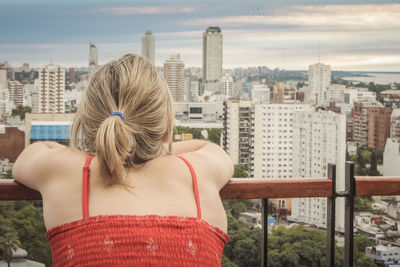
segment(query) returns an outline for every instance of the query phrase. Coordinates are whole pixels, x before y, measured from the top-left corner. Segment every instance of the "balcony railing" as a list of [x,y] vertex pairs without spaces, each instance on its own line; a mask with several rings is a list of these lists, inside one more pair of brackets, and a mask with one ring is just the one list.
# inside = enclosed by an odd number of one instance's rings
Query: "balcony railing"
[[[328,197],[327,214],[326,264],[330,267],[334,267],[335,227],[335,199],[339,197],[345,197],[345,241],[344,246],[345,256],[344,263],[346,267],[353,266],[353,236],[354,196],[371,196],[400,195],[400,177],[366,177],[354,176],[354,164],[351,162],[346,162],[345,179],[345,191],[336,191],[336,169],[335,165],[328,164],[328,178],[310,179],[303,178],[297,179],[268,179],[232,178],[228,184],[219,192],[222,199],[262,199],[263,209],[262,217],[263,223],[262,266],[267,266],[267,259],[268,255],[267,250],[268,239],[266,223],[268,219],[268,198],[295,198]],[[28,188],[12,180],[5,180],[0,179],[0,200],[41,200],[41,196],[39,192]]]

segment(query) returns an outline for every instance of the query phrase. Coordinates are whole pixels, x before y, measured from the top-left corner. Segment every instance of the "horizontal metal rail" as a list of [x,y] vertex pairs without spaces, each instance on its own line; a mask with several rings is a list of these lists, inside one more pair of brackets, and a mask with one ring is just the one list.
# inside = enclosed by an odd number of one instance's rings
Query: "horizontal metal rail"
[[[289,198],[312,197],[332,197],[332,181],[326,178],[316,179],[305,179],[301,178],[297,179],[264,179],[242,178],[232,178],[224,188],[219,192],[222,199],[252,199],[275,198]],[[400,195],[400,177],[360,177],[356,176],[356,196],[373,196],[396,195]],[[31,189],[13,180],[4,179],[0,179],[0,200],[41,200],[41,196],[39,192]]]
[[[232,178],[220,192],[221,199],[262,199],[263,215],[262,260],[262,266],[267,266],[268,254],[268,238],[266,222],[268,217],[268,199],[275,198],[295,198],[324,197],[328,197],[327,214],[327,230],[326,251],[327,259],[326,266],[330,267],[334,267],[335,245],[335,199],[339,197],[344,197],[346,201],[345,208],[345,240],[344,267],[353,267],[353,234],[354,200],[354,196],[371,196],[400,195],[400,177],[384,177],[378,176],[372,177],[358,176],[354,176],[354,163],[350,162],[346,162],[345,191],[336,191],[336,166],[329,163],[328,167],[329,173],[327,178],[308,179],[310,178],[269,179]],[[37,191],[28,188],[14,180],[10,180],[0,179],[0,200],[41,200],[41,194]]]

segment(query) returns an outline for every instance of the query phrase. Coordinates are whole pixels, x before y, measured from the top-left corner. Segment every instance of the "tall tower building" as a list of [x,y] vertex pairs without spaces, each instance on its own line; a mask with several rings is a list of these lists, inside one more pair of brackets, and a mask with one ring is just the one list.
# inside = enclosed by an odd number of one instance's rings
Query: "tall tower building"
[[385,149],[386,141],[390,136],[390,123],[391,115],[393,110],[392,108],[378,107],[373,107],[368,109],[368,147],[378,150],[382,151]]
[[[336,190],[341,191],[345,189],[345,171],[346,149],[346,118],[344,114],[339,114],[329,111],[302,111],[294,114],[293,121],[293,160],[292,175],[296,178],[322,178],[327,177],[329,171],[327,167],[329,163],[336,164]],[[294,198],[292,201],[292,218],[296,221],[302,222],[326,228],[327,204],[326,198]],[[337,230],[344,232],[344,199],[341,198],[336,200],[336,222]]]
[[98,50],[96,46],[94,44],[90,43],[89,59],[88,60],[89,74],[91,74],[97,69],[98,63]]
[[218,27],[208,27],[203,34],[203,88],[208,91],[219,92],[220,88],[220,82],[222,78],[222,71],[223,53],[222,48],[223,42],[221,29]]
[[58,65],[50,64],[40,70],[39,75],[39,113],[64,113],[65,109],[64,102],[65,80],[65,70],[61,69]]
[[15,80],[16,81],[9,81],[8,85],[10,93],[10,100],[13,101],[16,107],[24,105],[23,104],[23,86],[20,82]]
[[6,69],[0,69],[0,90],[6,88],[8,88],[8,84],[7,71]]
[[371,102],[355,102],[351,112],[352,120],[353,139],[352,139],[356,144],[358,146],[368,146],[368,136],[369,138],[368,129],[368,117],[369,119],[368,113],[369,109],[373,107],[379,107],[381,103]]
[[144,36],[142,38],[142,57],[146,58],[146,59],[154,65],[155,63],[155,39],[151,31],[146,31]]
[[331,70],[330,65],[325,65],[321,63],[317,63],[309,66],[308,79],[308,103],[314,105],[320,106],[326,101],[329,88],[331,84]]
[[184,64],[180,59],[179,53],[178,55],[171,55],[169,60],[167,60],[164,64],[164,77],[166,80],[172,96],[173,101],[177,101],[179,102],[184,100]]
[[0,118],[4,115],[10,115],[11,113],[12,106],[10,100],[10,93],[8,87],[7,70],[5,69],[0,69]]
[[252,119],[252,101],[248,100],[232,99],[224,102],[224,125],[222,141],[224,150],[229,154],[234,164],[242,164],[246,166],[250,173],[252,158],[252,154],[251,150],[252,144],[252,131],[251,127]]

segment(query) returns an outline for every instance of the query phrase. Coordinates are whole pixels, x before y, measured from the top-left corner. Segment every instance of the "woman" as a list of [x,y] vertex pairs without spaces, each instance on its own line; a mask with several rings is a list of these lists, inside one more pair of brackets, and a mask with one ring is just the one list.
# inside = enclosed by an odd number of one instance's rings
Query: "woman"
[[220,189],[227,183],[233,172],[232,162],[227,154],[218,146],[208,142],[197,140],[173,143],[173,113],[171,97],[167,85],[154,66],[139,56],[130,54],[105,65],[94,74],[85,90],[81,104],[71,127],[71,148],[51,142],[38,142],[27,147],[15,162],[13,173],[16,180],[41,192],[43,200],[43,210],[48,239],[51,247],[54,266],[220,266],[223,248],[228,240],[226,216],[219,195]]

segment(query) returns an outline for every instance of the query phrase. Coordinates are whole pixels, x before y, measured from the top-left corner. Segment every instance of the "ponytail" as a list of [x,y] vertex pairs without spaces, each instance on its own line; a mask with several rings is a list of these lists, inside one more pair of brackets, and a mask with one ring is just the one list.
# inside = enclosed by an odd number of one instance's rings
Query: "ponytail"
[[102,173],[104,174],[108,184],[126,184],[124,183],[126,173],[125,168],[127,159],[132,155],[132,150],[134,150],[136,146],[136,141],[133,135],[130,134],[130,131],[123,121],[117,116],[112,116],[105,119],[101,124],[96,134],[95,143],[97,155]]

